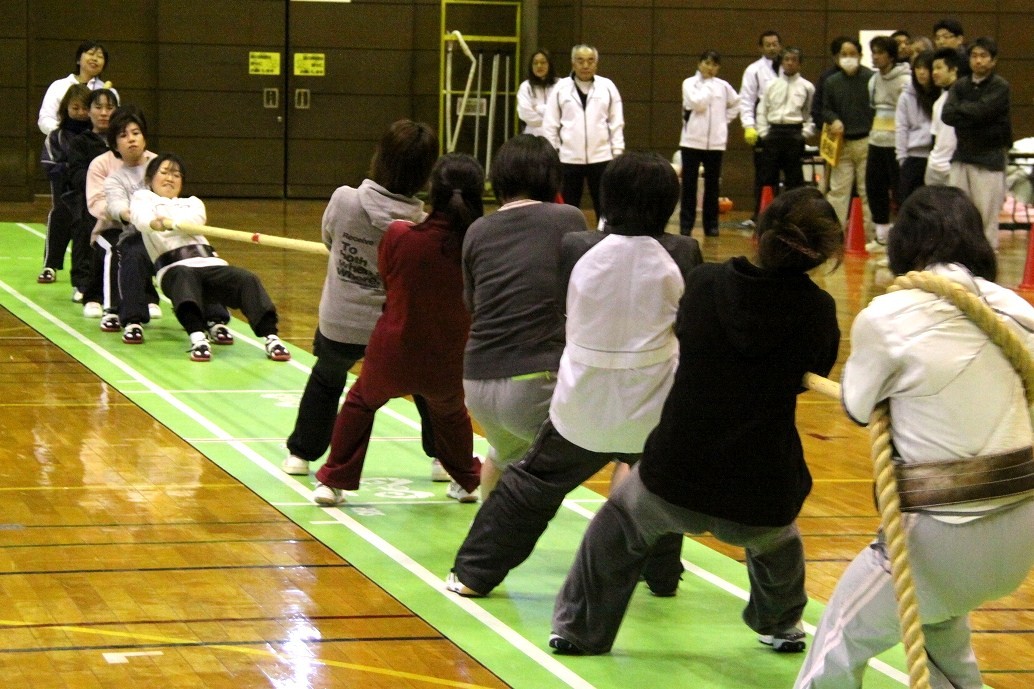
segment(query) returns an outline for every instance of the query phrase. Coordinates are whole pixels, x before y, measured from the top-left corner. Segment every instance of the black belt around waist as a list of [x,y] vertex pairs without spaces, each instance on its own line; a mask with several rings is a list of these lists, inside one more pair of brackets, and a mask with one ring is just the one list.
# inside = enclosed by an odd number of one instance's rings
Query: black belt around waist
[[803,124],[797,123],[799,124],[770,124],[770,129],[774,131],[798,131],[803,128]]
[[184,260],[192,258],[201,258],[218,257],[218,255],[212,246],[204,244],[194,244],[180,247],[163,253],[156,258],[154,262],[155,270],[157,272],[171,264]]
[[895,472],[897,476],[899,497],[902,511],[912,511],[927,507],[945,506],[1012,496],[1034,490],[1034,452],[1030,446],[1019,450],[995,455],[913,464],[895,464]]

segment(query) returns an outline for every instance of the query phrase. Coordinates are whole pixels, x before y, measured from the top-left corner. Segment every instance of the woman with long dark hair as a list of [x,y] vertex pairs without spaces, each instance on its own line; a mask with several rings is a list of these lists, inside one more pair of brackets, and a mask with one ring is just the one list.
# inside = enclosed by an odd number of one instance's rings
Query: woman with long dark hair
[[430,215],[419,224],[399,220],[389,225],[378,249],[378,270],[386,290],[384,309],[368,342],[362,373],[350,389],[335,423],[328,458],[316,475],[317,484],[313,497],[318,505],[331,506],[345,502],[342,491],[358,489],[376,411],[393,398],[418,393],[426,402],[439,460],[452,479],[446,495],[461,502],[476,502],[481,463],[474,457],[471,421],[463,401],[463,352],[471,321],[463,301],[461,249],[467,227],[483,214],[484,173],[477,161],[467,154],[449,154],[438,160],[431,174]]
[[546,50],[540,49],[533,54],[529,60],[526,80],[520,84],[517,94],[517,113],[519,118],[526,123],[525,134],[541,135],[544,111],[550,94],[555,86],[557,78],[550,54]]
[[931,126],[933,105],[940,95],[941,89],[934,84],[932,77],[932,65],[934,53],[926,51],[916,56],[913,63],[911,82],[905,85],[899,98],[896,113],[896,156],[899,166],[899,179],[898,198],[901,203],[923,184],[928,158],[933,145]]

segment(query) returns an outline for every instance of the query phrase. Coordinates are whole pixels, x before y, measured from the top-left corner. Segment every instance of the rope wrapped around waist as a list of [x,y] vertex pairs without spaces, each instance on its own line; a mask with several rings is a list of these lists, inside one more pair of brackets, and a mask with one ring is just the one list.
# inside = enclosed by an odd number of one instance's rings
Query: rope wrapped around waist
[[176,262],[193,258],[201,258],[218,257],[218,255],[212,246],[205,244],[191,244],[167,251],[161,254],[155,259],[154,264],[156,272]]
[[1018,450],[994,455],[912,464],[895,464],[901,507],[901,511],[913,511],[923,508],[952,505],[1012,496],[1034,490],[1034,452],[1030,446]]

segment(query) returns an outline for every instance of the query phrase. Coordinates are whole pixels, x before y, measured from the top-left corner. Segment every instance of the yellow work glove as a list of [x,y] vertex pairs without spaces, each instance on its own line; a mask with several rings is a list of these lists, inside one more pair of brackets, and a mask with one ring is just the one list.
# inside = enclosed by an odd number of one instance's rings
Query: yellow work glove
[[752,127],[747,127],[744,131],[744,140],[748,145],[753,147],[757,142],[759,138],[756,128]]

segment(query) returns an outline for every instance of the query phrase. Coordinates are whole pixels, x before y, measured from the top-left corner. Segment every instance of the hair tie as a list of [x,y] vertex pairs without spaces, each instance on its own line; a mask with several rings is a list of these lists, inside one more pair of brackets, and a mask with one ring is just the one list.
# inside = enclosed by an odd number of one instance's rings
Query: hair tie
[[821,259],[822,255],[818,252],[797,242],[787,238],[782,235],[777,234],[776,238],[796,251],[803,254],[808,257],[815,260]]

